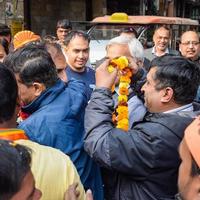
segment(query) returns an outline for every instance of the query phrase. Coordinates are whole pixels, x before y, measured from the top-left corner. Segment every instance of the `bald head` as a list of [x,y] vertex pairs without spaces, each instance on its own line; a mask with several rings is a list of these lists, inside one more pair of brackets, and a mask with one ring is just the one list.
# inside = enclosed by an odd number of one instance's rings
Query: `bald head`
[[168,28],[163,26],[158,28],[157,28],[154,33],[153,37],[153,41],[155,46],[156,53],[159,57],[160,56],[164,54],[168,46],[170,38],[170,32]]

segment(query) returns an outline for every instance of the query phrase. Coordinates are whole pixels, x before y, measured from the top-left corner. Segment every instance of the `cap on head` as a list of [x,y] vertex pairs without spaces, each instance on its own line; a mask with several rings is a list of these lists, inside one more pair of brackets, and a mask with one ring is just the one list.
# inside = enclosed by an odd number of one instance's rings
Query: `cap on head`
[[30,42],[33,42],[41,39],[39,35],[36,35],[34,32],[26,30],[25,31],[21,31],[16,34],[13,39],[13,43],[14,47],[15,50],[21,47]]

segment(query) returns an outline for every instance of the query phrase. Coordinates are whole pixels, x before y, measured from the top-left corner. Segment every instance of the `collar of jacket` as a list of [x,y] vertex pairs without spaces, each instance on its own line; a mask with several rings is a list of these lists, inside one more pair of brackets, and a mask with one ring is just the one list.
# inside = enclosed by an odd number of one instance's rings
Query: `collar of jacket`
[[54,86],[51,87],[47,89],[37,98],[34,101],[27,105],[22,107],[22,111],[26,113],[31,114],[40,108],[44,106],[49,104],[50,103],[66,88],[66,84],[62,81],[59,79]]
[[198,64],[200,64],[200,57],[197,58],[197,59],[192,62],[194,62]]

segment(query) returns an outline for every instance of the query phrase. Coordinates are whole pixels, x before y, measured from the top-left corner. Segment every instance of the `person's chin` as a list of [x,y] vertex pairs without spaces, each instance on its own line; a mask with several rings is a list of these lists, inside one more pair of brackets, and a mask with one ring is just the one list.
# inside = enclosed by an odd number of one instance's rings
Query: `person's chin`
[[187,56],[185,56],[189,59],[193,59],[194,58],[194,54],[187,54]]
[[164,46],[162,46],[158,48],[162,51],[165,51],[166,49],[166,47]]
[[24,107],[28,105],[29,104],[31,104],[27,102],[23,102],[22,105],[22,107]]
[[78,63],[76,64],[77,68],[84,68],[86,63],[84,62],[82,63]]

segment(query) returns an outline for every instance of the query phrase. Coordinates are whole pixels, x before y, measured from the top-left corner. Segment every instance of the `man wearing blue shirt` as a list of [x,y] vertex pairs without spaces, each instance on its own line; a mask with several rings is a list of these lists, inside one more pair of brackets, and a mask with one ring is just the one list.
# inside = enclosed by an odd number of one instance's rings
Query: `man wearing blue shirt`
[[89,45],[90,39],[89,37],[85,32],[81,31],[71,31],[65,38],[64,43],[65,47],[65,51],[68,65],[66,69],[68,80],[75,79],[83,81],[86,85],[87,89],[87,97],[89,101],[89,99],[93,90],[95,82],[95,71],[86,65],[87,62],[89,58]]

